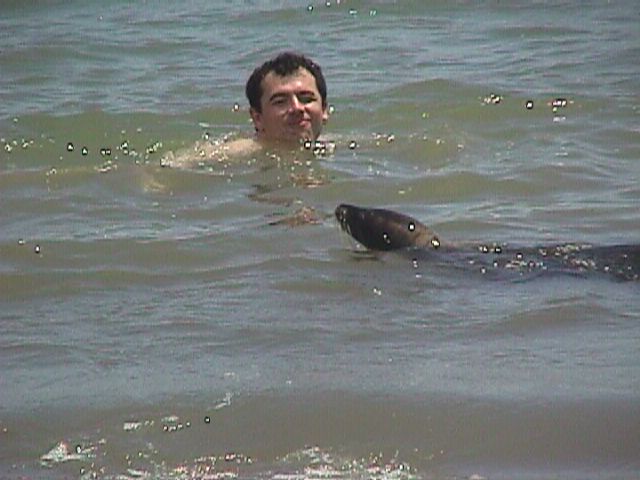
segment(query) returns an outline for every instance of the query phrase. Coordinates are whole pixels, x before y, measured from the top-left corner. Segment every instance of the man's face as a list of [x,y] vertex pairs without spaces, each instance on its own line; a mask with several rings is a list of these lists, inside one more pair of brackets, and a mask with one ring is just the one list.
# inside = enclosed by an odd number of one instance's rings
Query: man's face
[[258,139],[277,142],[297,142],[317,139],[321,132],[323,123],[328,120],[328,112],[324,106],[313,75],[303,67],[290,75],[282,77],[273,72],[269,72],[263,79],[261,84],[262,90],[261,104],[262,112],[251,109],[251,115],[258,134]]

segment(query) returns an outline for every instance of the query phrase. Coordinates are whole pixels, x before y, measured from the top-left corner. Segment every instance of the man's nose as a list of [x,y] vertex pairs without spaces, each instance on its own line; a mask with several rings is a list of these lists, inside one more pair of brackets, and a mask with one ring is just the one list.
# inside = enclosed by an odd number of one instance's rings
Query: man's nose
[[303,109],[304,105],[299,99],[296,95],[293,95],[291,99],[290,105],[290,109],[293,111],[300,111]]

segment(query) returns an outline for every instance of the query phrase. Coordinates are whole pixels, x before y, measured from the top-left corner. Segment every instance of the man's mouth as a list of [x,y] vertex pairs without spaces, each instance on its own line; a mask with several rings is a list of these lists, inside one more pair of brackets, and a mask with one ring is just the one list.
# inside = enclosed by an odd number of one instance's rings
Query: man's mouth
[[311,120],[306,118],[299,118],[301,119],[296,119],[289,122],[290,125],[296,127],[301,127],[306,128],[310,126],[311,124]]

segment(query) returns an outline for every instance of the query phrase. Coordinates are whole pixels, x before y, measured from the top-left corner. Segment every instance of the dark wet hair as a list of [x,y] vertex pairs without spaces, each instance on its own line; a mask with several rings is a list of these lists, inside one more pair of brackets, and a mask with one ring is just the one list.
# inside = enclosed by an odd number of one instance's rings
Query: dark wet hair
[[282,77],[293,74],[300,68],[306,69],[314,76],[318,90],[321,96],[323,107],[326,107],[327,87],[320,66],[305,56],[295,52],[283,52],[272,59],[267,61],[253,71],[247,82],[245,91],[251,107],[255,110],[261,113],[262,81],[266,75],[272,71]]

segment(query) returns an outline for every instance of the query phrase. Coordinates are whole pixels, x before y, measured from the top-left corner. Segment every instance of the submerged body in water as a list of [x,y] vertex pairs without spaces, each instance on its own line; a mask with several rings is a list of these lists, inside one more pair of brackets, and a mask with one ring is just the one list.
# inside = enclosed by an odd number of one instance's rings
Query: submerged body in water
[[514,271],[520,273],[554,273],[585,274],[591,272],[597,272],[609,275],[620,280],[638,280],[640,276],[640,244],[602,246],[580,243],[568,243],[546,246],[523,247],[500,243],[461,244],[442,242],[438,236],[425,225],[412,217],[391,210],[375,208],[365,208],[341,203],[335,210],[336,217],[342,229],[366,248],[373,251],[397,251],[406,253],[416,260],[426,260],[452,262],[457,266],[470,265],[480,269],[483,274],[492,271]]

